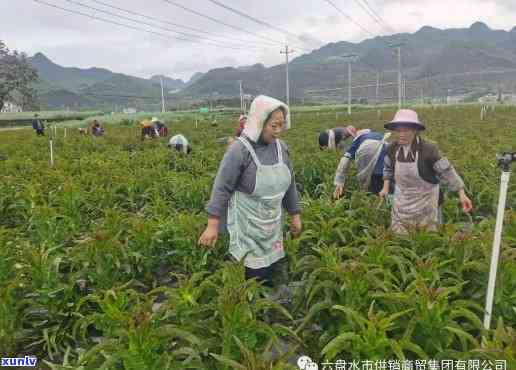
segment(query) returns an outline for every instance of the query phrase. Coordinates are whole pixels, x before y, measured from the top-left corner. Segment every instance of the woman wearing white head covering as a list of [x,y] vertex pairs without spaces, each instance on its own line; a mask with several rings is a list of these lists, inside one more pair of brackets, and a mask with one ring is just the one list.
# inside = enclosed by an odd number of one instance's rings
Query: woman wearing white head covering
[[291,233],[296,237],[301,231],[300,205],[287,146],[278,138],[281,132],[290,126],[289,108],[283,103],[267,96],[258,96],[252,103],[246,125],[241,135],[228,149],[220,165],[207,209],[209,215],[207,227],[199,239],[199,244],[208,247],[213,247],[217,241],[220,226],[224,224],[224,218],[227,212],[227,226],[230,236],[229,252],[238,261],[244,260],[247,278],[256,278],[271,286],[272,282],[272,274],[275,264],[284,257],[282,226],[283,207],[292,216]]
[[191,147],[188,141],[182,134],[179,134],[174,136],[170,139],[168,144],[169,148],[174,149],[179,152],[186,154],[189,154],[191,151]]

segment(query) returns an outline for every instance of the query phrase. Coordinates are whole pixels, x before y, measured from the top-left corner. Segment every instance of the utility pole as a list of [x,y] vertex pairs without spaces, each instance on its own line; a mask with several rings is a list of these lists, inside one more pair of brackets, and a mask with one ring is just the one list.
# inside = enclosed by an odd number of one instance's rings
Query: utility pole
[[403,105],[406,106],[407,98],[407,81],[404,77],[404,88],[403,93],[404,91],[403,101]]
[[401,51],[401,47],[405,44],[403,43],[399,43],[397,44],[390,44],[391,47],[397,49],[398,65],[398,108],[401,109],[402,107],[402,66]]
[[242,80],[239,81],[240,97],[240,108],[241,112],[244,112],[244,100],[243,93]]
[[352,94],[352,90],[351,86],[352,76],[351,62],[352,61],[348,60],[348,115],[351,115],[351,110]]
[[433,96],[434,98],[433,92],[433,88],[431,84],[431,78],[429,73],[427,76],[427,91],[429,92],[430,98],[430,103],[433,104]]
[[160,76],[161,88],[162,104],[162,113],[166,112],[165,111],[165,106],[164,89],[163,78],[164,77]]
[[357,54],[349,54],[336,57],[337,58],[342,58],[346,60],[347,60],[348,64],[348,115],[351,115],[351,111],[352,91],[352,85],[351,87],[352,81],[352,69],[351,64],[356,61],[356,60],[358,56]]
[[401,87],[402,82],[402,78],[401,59],[401,46],[399,46],[397,47],[398,55],[398,108],[401,109],[402,107],[402,85]]
[[406,79],[403,78],[402,83],[402,106],[406,106]]
[[280,51],[281,54],[285,54],[286,58],[285,64],[286,68],[286,102],[287,106],[290,106],[290,96],[289,77],[289,54],[290,54],[296,51],[289,49],[288,45],[285,45],[285,49],[284,51]]
[[381,78],[380,71],[377,71],[376,91],[375,98],[375,102],[377,106],[379,103],[379,99],[380,81]]

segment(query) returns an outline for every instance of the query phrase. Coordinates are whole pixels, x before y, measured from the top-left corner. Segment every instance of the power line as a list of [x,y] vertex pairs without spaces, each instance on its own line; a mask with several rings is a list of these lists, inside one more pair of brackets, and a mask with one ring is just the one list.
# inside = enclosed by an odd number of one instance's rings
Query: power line
[[[199,36],[177,31],[175,31],[168,28],[152,25],[154,24],[144,22],[139,20],[114,13],[94,7],[85,4],[78,1],[72,0],[63,0],[65,1],[79,6],[88,9],[109,15],[113,17],[148,26],[150,27],[185,36],[190,38],[190,39],[182,37],[172,36],[172,37],[182,41],[192,42],[199,43],[203,42],[195,39]],[[214,42],[207,42],[207,44],[215,45],[215,46],[231,48],[235,50],[244,50],[248,48],[244,47],[240,47],[233,45],[227,44],[222,44],[217,40]]]
[[383,28],[389,32],[391,33],[395,33],[395,30],[379,15],[369,3],[368,0],[354,0],[356,1],[360,1],[364,4],[366,12],[368,12],[371,17]]
[[[289,36],[300,40],[300,37],[284,29],[254,17],[241,11],[229,6],[224,4],[217,0],[207,0],[218,6],[256,23],[272,29]],[[299,47],[298,45],[295,46],[306,51],[310,50]]]
[[271,38],[254,33],[243,28],[232,25],[210,16],[199,12],[193,9],[183,6],[183,5],[170,0],[162,0],[172,5],[182,9],[186,11],[214,22],[225,26],[251,35],[265,40],[270,42],[271,41],[282,46],[284,44],[280,42]]
[[[346,90],[350,87],[344,87],[342,88],[325,89],[317,90],[305,90],[305,93],[310,94],[315,94],[325,92],[332,92]],[[367,84],[369,85],[365,85],[351,86],[351,89],[367,88],[371,87],[375,87],[378,85],[376,84]],[[379,84],[379,86],[386,86],[397,85],[397,82],[393,83],[387,83]],[[415,81],[410,81],[413,82]]]
[[266,22],[253,17],[243,12],[226,5],[216,0],[208,0],[216,5],[236,14],[241,16],[261,25],[277,30],[278,32],[290,35],[291,37],[298,38],[296,37],[298,36],[293,34],[288,31],[276,26],[270,24]]
[[378,18],[386,27],[389,31],[390,30],[393,34],[397,32],[396,31],[394,28],[389,25],[389,23],[384,20],[375,10],[369,3],[368,0],[362,0],[365,4]]
[[[139,27],[118,22],[108,19],[85,13],[79,11],[66,8],[53,4],[40,0],[32,0],[35,2],[57,9],[67,12],[72,14],[79,15],[92,19],[101,21],[107,23],[116,25],[130,29],[144,32],[158,36],[168,39],[174,38],[190,42],[195,42],[195,40],[184,39],[177,37],[175,37],[158,32]],[[219,47],[225,47],[224,45]]]
[[[375,37],[379,36],[373,33],[354,20],[352,17],[347,14],[340,8],[331,0],[322,0],[329,4],[341,14],[351,22],[368,34],[375,38]],[[388,46],[390,46],[391,45],[382,38],[380,38],[380,41],[384,43]]]
[[[204,34],[210,35],[214,37],[223,38],[227,40],[228,38],[225,36],[221,36],[196,28],[179,24],[154,17],[144,14],[118,7],[108,4],[102,1],[96,0],[89,0],[92,2],[117,10],[130,14],[134,15],[165,24],[168,24],[176,27],[185,29]],[[275,45],[269,42],[254,41],[251,43],[270,46],[274,46]],[[249,43],[249,40],[240,39],[232,37],[232,40],[235,40],[239,42]]]
[[57,9],[70,13],[82,16],[112,24],[120,26],[134,30],[141,31],[156,35],[161,37],[170,38],[170,36],[142,28],[114,21],[100,17],[80,12],[80,11],[73,10],[66,8],[40,0],[32,0],[35,2]]
[[194,40],[184,39],[147,29],[123,23],[93,15],[81,12],[81,11],[66,8],[53,4],[47,2],[42,0],[32,0],[37,3],[38,3],[73,14],[96,20],[130,29],[147,33],[166,39],[178,39],[183,41],[196,43],[224,48],[240,50],[249,50],[247,49],[235,48],[222,45],[220,46],[212,44],[207,44]]
[[357,22],[351,17],[347,14],[341,9],[331,0],[322,0],[329,4],[342,15],[365,32],[374,37],[376,37],[376,35],[371,32],[367,29]]
[[354,0],[356,4],[360,6],[365,13],[369,16],[378,24],[381,29],[383,28],[383,26],[379,20],[373,14],[360,0]]
[[[448,77],[465,76],[469,75],[488,74],[497,74],[512,73],[516,73],[516,69],[506,69],[504,70],[473,71],[469,72],[453,73],[434,75],[430,78],[426,77],[418,79],[405,81],[405,84],[414,84],[428,81],[429,79],[431,80],[440,79]],[[337,88],[314,90],[305,90],[304,92],[308,94],[328,93],[346,90],[349,88],[347,87],[340,87],[342,88]],[[352,86],[351,89],[367,88],[376,86],[376,84],[369,84],[367,85],[362,85]],[[389,82],[385,83],[379,84],[379,86],[390,86],[397,85],[399,82]]]

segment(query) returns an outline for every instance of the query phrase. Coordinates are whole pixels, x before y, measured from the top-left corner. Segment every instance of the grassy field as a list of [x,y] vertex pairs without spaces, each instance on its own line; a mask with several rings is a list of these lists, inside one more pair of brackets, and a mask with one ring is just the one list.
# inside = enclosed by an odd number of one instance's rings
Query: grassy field
[[[177,121],[183,119],[212,120],[216,117],[219,120],[228,117],[238,117],[241,111],[237,108],[228,108],[213,109],[208,113],[200,113],[198,109],[178,111],[171,111],[163,113],[149,112],[139,112],[134,114],[114,113],[107,113],[91,111],[49,111],[37,112],[5,113],[0,114],[0,128],[23,126],[29,126],[33,119],[35,114],[37,113],[42,120],[60,126],[87,126],[94,118],[114,125],[131,125],[142,120],[151,118],[156,116],[162,120],[169,121]],[[336,115],[337,120],[347,114],[347,104],[327,105],[296,106],[292,107],[292,114],[308,114],[315,113],[321,115]],[[352,113],[367,111],[391,111],[395,107],[391,105],[355,105],[352,106]],[[472,106],[472,104],[461,104],[453,107],[463,107]],[[419,108],[428,108],[428,105],[415,106]],[[509,107],[499,106],[503,109],[510,109]]]
[[379,118],[376,111],[364,110],[350,116],[319,112],[294,113],[292,129],[285,134],[302,196],[304,232],[299,239],[286,239],[287,256],[283,272],[294,296],[285,301],[272,300],[270,289],[244,280],[243,266],[230,262],[225,235],[212,250],[203,250],[195,244],[206,223],[205,207],[224,148],[216,139],[233,134],[237,116],[220,117],[218,128],[210,126],[208,119],[195,128],[193,115],[164,114],[171,134],[182,133],[191,141],[194,150],[189,158],[168,151],[165,139],[141,142],[134,121],[143,117],[106,116],[106,137],[81,137],[71,130],[65,139],[61,128],[55,141],[55,167],[49,167],[48,141],[27,130],[0,132],[0,357],[38,355],[41,369],[298,369],[292,360],[303,353],[318,362],[342,360],[452,360],[507,361],[506,369],[516,369],[516,181],[510,183],[492,330],[481,329],[496,210],[500,173],[495,162],[495,153],[516,149],[516,108],[498,108],[482,123],[478,106],[424,108],[418,112],[429,128],[424,136],[436,141],[463,177],[475,207],[471,220],[460,212],[456,196],[448,193],[444,208],[446,223],[440,232],[398,237],[388,231],[390,212],[386,205],[358,190],[355,180],[350,181],[343,200],[335,202],[331,199],[333,176],[340,154],[318,150],[317,132],[340,124],[381,130],[383,123],[392,118],[394,111],[383,109]]

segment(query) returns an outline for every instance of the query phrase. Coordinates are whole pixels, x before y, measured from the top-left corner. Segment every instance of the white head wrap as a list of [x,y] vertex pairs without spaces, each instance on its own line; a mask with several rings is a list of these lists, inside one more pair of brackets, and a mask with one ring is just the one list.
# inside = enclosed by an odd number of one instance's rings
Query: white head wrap
[[242,133],[252,141],[257,142],[262,132],[265,122],[271,113],[280,108],[284,109],[285,117],[285,124],[282,129],[286,130],[290,128],[290,114],[288,106],[279,100],[267,96],[261,95],[254,99],[251,105],[245,127]]
[[169,140],[169,147],[173,147],[176,145],[182,145],[182,151],[185,153],[187,153],[188,145],[189,145],[188,141],[183,135],[179,134],[174,136]]
[[332,149],[336,149],[335,133],[333,129],[329,129],[328,131],[327,129],[328,137],[328,148],[334,150]]

